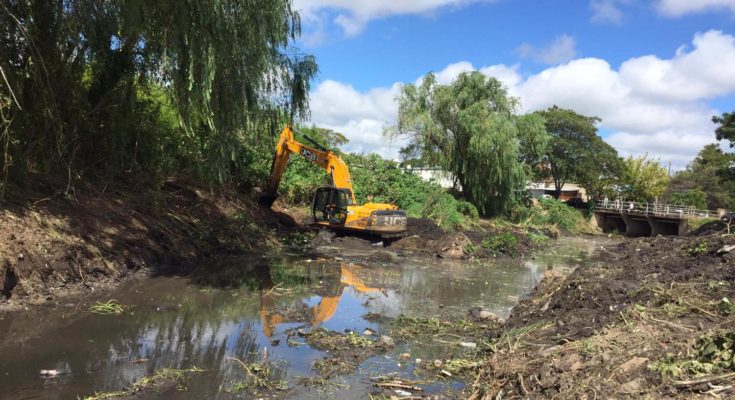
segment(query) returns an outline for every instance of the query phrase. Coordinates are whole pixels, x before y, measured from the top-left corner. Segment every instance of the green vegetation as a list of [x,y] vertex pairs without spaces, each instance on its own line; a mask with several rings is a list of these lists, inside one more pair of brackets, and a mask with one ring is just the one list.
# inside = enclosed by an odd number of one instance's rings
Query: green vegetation
[[551,137],[547,150],[539,166],[535,168],[536,176],[543,179],[549,178],[553,180],[558,198],[564,184],[573,182],[585,188],[592,197],[597,197],[604,194],[611,194],[612,187],[620,175],[621,167],[621,162],[615,149],[604,141],[598,134],[596,124],[602,121],[597,117],[590,117],[579,114],[572,110],[564,109],[554,106],[547,110],[536,113],[544,119],[546,129]]
[[527,214],[520,216],[521,223],[528,225],[540,227],[555,227],[564,231],[572,233],[576,233],[585,230],[588,224],[582,211],[573,208],[560,201],[552,199],[541,199],[539,202],[539,207],[534,207],[528,210]]
[[727,371],[735,371],[735,334],[731,331],[714,331],[706,334],[698,338],[694,350],[694,357],[690,359],[679,359],[673,356],[667,358],[651,364],[649,368],[660,373],[663,376],[677,378],[690,375],[697,375],[712,374]]
[[503,215],[520,201],[526,181],[527,169],[523,159],[537,159],[544,150],[548,137],[545,131],[542,118],[536,115],[516,116],[517,100],[509,96],[500,81],[476,72],[462,73],[451,85],[438,84],[433,73],[427,74],[420,85],[408,84],[403,86],[399,98],[399,114],[398,123],[391,133],[409,138],[409,145],[401,151],[407,157],[417,157],[427,164],[440,166],[455,176],[463,191],[463,196],[475,206],[485,216]]
[[656,160],[648,159],[647,155],[639,157],[634,157],[630,156],[623,160],[623,165],[620,183],[623,188],[624,197],[630,200],[634,200],[638,202],[651,202],[660,197],[663,193],[668,185],[669,179],[668,171]]
[[116,314],[120,314],[124,312],[124,307],[117,302],[118,301],[113,299],[106,302],[102,302],[98,301],[93,305],[89,307],[89,311],[96,314],[109,315]]
[[547,243],[550,238],[547,236],[543,234],[534,232],[527,232],[527,236],[530,242],[531,241],[533,244],[537,245],[541,245]]
[[688,250],[688,254],[692,256],[697,256],[701,254],[705,253],[709,251],[709,243],[705,240],[703,240],[699,242],[694,246],[690,247]]
[[132,396],[139,391],[153,389],[158,385],[167,384],[172,384],[176,386],[178,390],[184,390],[184,385],[187,374],[203,372],[205,370],[195,367],[187,369],[180,369],[166,368],[155,371],[153,375],[145,376],[140,379],[131,386],[119,391],[96,393],[92,395],[83,397],[83,400],[102,400],[123,397]]
[[301,53],[292,44],[300,33],[300,18],[289,0],[264,1],[256,7],[232,0],[172,1],[122,1],[94,2],[75,0],[33,2],[25,0],[5,2],[0,7],[0,45],[2,78],[0,82],[0,179],[23,183],[25,173],[63,174],[68,192],[77,180],[95,178],[141,177],[141,184],[160,184],[162,178],[173,173],[185,173],[213,184],[251,179],[259,142],[271,144],[275,133],[288,119],[306,114],[310,83],[317,70],[314,57]]
[[697,188],[693,189],[680,192],[676,192],[671,194],[668,199],[668,204],[675,205],[683,205],[693,207],[701,210],[708,209],[707,194],[703,191]]
[[735,209],[735,179],[730,179],[728,172],[730,167],[735,161],[735,154],[725,153],[717,144],[709,144],[704,147],[686,169],[678,172],[672,178],[669,189],[673,193],[669,196],[668,203],[673,204],[680,204],[693,206],[699,209],[708,209],[715,210],[720,208]]
[[488,235],[482,242],[481,246],[486,249],[493,252],[500,252],[510,254],[515,254],[515,249],[518,244],[518,238],[513,234],[509,232],[504,232],[499,234],[493,235]]
[[288,385],[285,380],[276,378],[269,362],[258,362],[246,363],[234,357],[230,357],[227,359],[237,363],[245,374],[245,379],[236,383],[225,391],[231,393],[238,393],[257,389],[276,390],[288,390]]

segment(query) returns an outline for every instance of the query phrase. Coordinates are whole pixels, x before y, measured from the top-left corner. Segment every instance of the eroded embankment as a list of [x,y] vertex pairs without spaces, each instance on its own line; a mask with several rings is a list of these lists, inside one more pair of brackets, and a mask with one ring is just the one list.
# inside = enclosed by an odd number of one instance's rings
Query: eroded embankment
[[298,228],[288,217],[257,206],[245,196],[234,191],[224,191],[214,194],[204,187],[176,181],[165,182],[160,191],[141,191],[136,186],[119,182],[106,188],[78,187],[71,195],[53,191],[50,184],[39,180],[34,182],[20,194],[9,192],[0,205],[0,309],[13,309],[25,304],[39,304],[55,300],[61,296],[114,286],[124,278],[139,273],[181,273],[196,260],[216,254],[254,254],[279,245],[279,240]]
[[471,399],[518,398],[689,398],[706,393],[727,396],[734,395],[735,367],[733,359],[735,344],[735,308],[731,302],[735,297],[735,237],[716,234],[700,237],[663,237],[629,240],[606,249],[605,262],[578,269],[568,278],[550,273],[530,297],[519,304],[503,328],[493,334],[496,351],[490,355],[472,390]]

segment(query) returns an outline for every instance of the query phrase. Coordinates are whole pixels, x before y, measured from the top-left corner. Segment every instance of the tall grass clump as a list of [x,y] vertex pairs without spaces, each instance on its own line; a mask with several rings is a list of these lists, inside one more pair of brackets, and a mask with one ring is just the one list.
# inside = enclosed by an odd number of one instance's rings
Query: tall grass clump
[[553,199],[541,199],[538,205],[528,209],[527,214],[522,222],[527,225],[538,226],[547,226],[556,227],[564,232],[576,233],[589,230],[590,226],[582,211],[568,206],[563,202]]

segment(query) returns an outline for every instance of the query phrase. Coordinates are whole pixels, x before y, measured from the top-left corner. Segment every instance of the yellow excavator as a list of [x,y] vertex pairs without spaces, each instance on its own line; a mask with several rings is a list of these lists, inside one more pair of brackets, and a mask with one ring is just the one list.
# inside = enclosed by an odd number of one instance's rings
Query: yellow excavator
[[332,229],[372,234],[387,238],[399,237],[405,234],[407,227],[407,219],[405,211],[398,209],[394,204],[374,203],[370,202],[362,205],[357,204],[348,167],[341,157],[304,134],[299,132],[313,146],[308,146],[296,140],[291,126],[284,126],[276,147],[270,180],[259,200],[262,205],[270,207],[277,197],[277,191],[288,163],[289,158],[292,153],[298,154],[327,171],[331,178],[331,186],[318,188],[315,194],[312,205],[313,221],[315,225]]
[[[337,309],[345,288],[351,286],[357,293],[367,293],[382,292],[382,289],[378,288],[368,287],[357,275],[353,273],[353,269],[359,270],[360,266],[354,265],[352,267],[342,264],[340,268],[340,281],[338,286],[336,286],[334,294],[324,295],[318,303],[308,309],[308,322],[310,326],[316,326],[329,320],[335,313]],[[264,334],[271,338],[277,326],[284,323],[300,322],[300,319],[291,319],[278,313],[276,309],[276,298],[271,291],[272,285],[263,291],[260,296],[261,306],[260,314],[262,327]]]

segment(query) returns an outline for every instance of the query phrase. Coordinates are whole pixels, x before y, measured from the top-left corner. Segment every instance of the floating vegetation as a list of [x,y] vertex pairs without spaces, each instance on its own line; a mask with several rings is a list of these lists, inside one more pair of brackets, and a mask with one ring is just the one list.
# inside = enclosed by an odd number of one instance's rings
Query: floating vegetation
[[234,357],[228,357],[227,359],[238,364],[245,373],[245,379],[236,383],[225,391],[231,393],[237,393],[245,391],[250,391],[258,389],[275,390],[281,391],[288,390],[288,384],[285,380],[276,378],[269,361],[267,353],[264,353],[262,362],[256,362],[246,363],[239,359]]
[[82,398],[84,400],[102,400],[111,399],[133,395],[137,392],[144,390],[149,390],[167,384],[175,385],[176,389],[181,391],[186,390],[184,385],[187,374],[202,372],[205,370],[195,367],[187,369],[180,369],[166,368],[158,370],[151,375],[143,377],[132,385],[122,390],[118,391],[96,393]]
[[445,321],[433,317],[425,318],[416,318],[400,315],[394,322],[394,326],[392,332],[393,336],[404,339],[410,339],[420,337],[432,336],[432,340],[436,342],[450,344],[458,344],[466,340],[462,339],[482,337],[487,328],[486,325],[479,324],[469,320]]
[[321,376],[311,376],[309,377],[300,377],[296,380],[300,385],[314,387],[323,387],[340,388],[344,389],[349,388],[349,385],[344,384],[330,381]]
[[93,305],[89,307],[89,311],[96,314],[107,315],[115,315],[123,313],[125,311],[124,307],[117,302],[117,300],[112,299],[105,302],[98,301]]
[[308,344],[319,349],[335,351],[343,351],[358,348],[367,348],[375,345],[376,341],[369,339],[354,332],[350,332],[346,334],[341,334],[337,332],[327,330],[323,328],[319,328],[303,334]]

